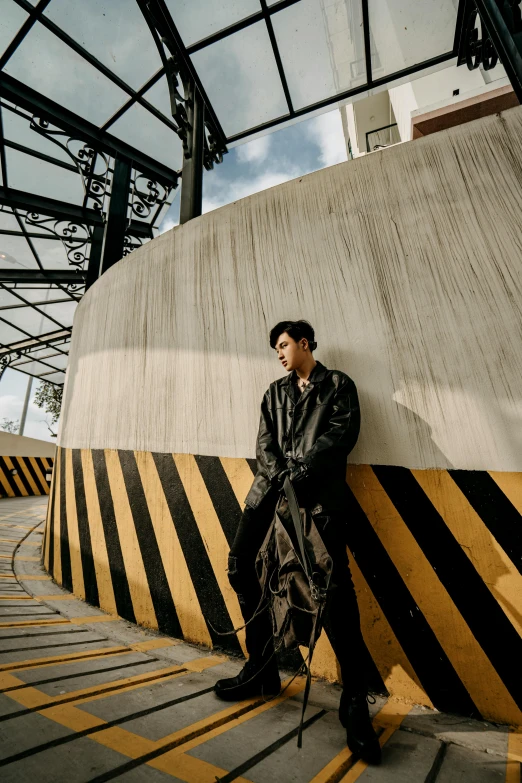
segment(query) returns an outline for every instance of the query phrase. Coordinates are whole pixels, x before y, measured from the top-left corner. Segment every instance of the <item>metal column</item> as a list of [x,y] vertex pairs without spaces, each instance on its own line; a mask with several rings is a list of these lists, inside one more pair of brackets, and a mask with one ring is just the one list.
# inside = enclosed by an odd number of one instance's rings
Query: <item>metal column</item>
[[504,67],[519,101],[522,103],[522,25],[520,19],[520,10],[518,3],[501,0],[475,0],[477,8],[497,53]]
[[86,292],[90,287],[98,278],[100,274],[100,268],[103,250],[104,234],[104,226],[100,224],[101,225],[95,225],[92,230],[92,237],[86,281]]
[[204,104],[198,89],[192,81],[187,106],[187,114],[189,125],[191,129],[190,137],[189,158],[185,158],[183,162],[180,204],[180,225],[202,214],[203,165],[204,143]]
[[29,403],[32,389],[33,377],[29,375],[29,378],[25,397],[22,414],[19,427],[18,435],[23,435],[25,427],[26,420],[28,408]]
[[101,265],[101,274],[124,257],[123,256],[125,236],[129,225],[127,216],[128,210],[131,175],[131,162],[124,157],[116,156],[110,201],[106,223]]

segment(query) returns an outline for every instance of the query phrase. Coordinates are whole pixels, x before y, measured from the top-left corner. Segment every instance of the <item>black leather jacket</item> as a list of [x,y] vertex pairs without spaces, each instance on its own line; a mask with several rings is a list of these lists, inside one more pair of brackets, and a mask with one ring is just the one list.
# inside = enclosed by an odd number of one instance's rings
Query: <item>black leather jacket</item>
[[309,376],[309,383],[301,394],[296,385],[297,375],[295,371],[271,384],[263,397],[256,451],[257,472],[246,500],[248,507],[257,508],[269,491],[275,492],[272,481],[279,472],[287,467],[287,460],[306,464],[309,476],[298,491],[298,500],[316,513],[343,510],[346,496],[346,474],[347,456],[356,444],[360,427],[360,412],[356,387],[352,379],[342,372],[328,369],[318,361]]

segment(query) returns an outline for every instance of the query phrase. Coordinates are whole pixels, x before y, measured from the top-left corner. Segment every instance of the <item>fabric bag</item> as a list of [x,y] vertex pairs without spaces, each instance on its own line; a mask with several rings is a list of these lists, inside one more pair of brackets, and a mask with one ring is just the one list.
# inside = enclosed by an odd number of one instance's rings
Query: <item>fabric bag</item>
[[322,615],[329,591],[333,564],[309,510],[299,507],[293,486],[287,476],[276,507],[273,520],[256,559],[256,571],[262,590],[261,608],[267,601],[271,617],[276,652],[283,645],[288,649],[296,649],[299,645],[308,647],[308,655],[294,677],[305,667],[307,672],[301,719],[298,735],[298,747],[302,748],[302,726],[311,684],[311,662],[316,642],[320,635],[322,627]]

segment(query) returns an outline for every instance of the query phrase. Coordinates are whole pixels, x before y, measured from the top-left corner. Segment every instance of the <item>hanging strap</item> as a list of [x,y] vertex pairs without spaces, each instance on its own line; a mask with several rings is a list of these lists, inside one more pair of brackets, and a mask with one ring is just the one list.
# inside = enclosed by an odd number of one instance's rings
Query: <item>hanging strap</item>
[[288,476],[286,476],[284,482],[283,488],[287,499],[290,512],[294,526],[301,557],[301,564],[309,581],[313,581],[313,577],[312,570],[308,556],[305,549],[302,522],[298,504],[294,488]]
[[[284,482],[284,490],[294,525],[298,544],[301,554],[302,563],[301,564],[311,586],[313,583],[313,577],[311,565],[305,549],[302,524],[302,520],[295,492],[290,480],[287,475]],[[305,691],[303,697],[303,703],[299,728],[298,733],[298,740],[297,744],[298,748],[302,748],[302,732],[305,712],[307,705],[311,683],[311,663],[314,650],[317,639],[317,632],[320,628],[321,615],[325,604],[322,601],[318,606],[315,614],[308,650],[308,654],[306,662],[307,670]]]

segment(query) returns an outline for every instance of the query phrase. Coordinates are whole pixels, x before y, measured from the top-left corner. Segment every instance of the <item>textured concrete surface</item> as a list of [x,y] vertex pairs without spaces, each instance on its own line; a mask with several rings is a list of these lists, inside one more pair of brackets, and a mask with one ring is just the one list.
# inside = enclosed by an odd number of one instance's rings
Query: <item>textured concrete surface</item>
[[[13,538],[5,579],[0,579],[0,642],[0,779],[5,783],[34,780],[47,783],[77,783],[112,780],[158,783],[169,780],[190,783],[213,783],[217,780],[264,783],[349,783],[360,779],[364,783],[465,783],[521,783],[522,736],[508,732],[507,728],[446,715],[420,707],[412,709],[398,701],[379,699],[370,707],[383,749],[383,765],[372,769],[350,754],[345,744],[345,735],[336,715],[341,688],[319,681],[313,683],[302,750],[296,747],[296,729],[300,717],[303,681],[297,679],[283,695],[267,703],[259,698],[232,704],[219,701],[211,690],[216,678],[236,673],[242,666],[241,660],[227,658],[110,617],[77,599],[60,600],[66,593],[46,577],[38,561],[18,561],[18,553],[41,541],[40,531],[47,499],[36,498],[0,501],[0,538],[13,511],[25,525]],[[7,611],[14,602],[10,585],[17,587],[18,604],[24,604],[24,627]],[[42,625],[41,608],[46,607],[56,624]]]
[[522,470],[520,391],[522,357],[518,344],[522,300],[518,281],[521,223],[522,108],[516,108],[304,176],[215,210],[159,236],[116,264],[86,293],[76,311],[58,443],[63,447],[117,449],[230,457],[254,457],[260,399],[276,373],[282,373],[268,344],[268,330],[281,319],[307,318],[316,328],[318,360],[349,374],[358,386],[364,428],[349,461],[358,464],[401,465],[407,467],[510,471]]

